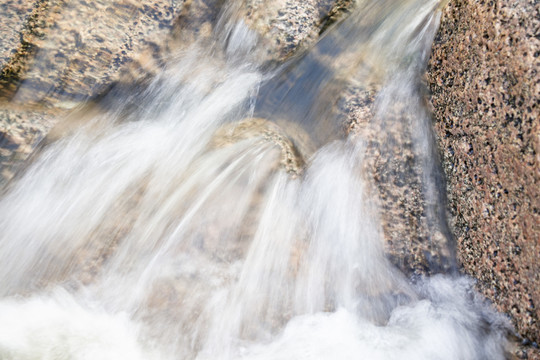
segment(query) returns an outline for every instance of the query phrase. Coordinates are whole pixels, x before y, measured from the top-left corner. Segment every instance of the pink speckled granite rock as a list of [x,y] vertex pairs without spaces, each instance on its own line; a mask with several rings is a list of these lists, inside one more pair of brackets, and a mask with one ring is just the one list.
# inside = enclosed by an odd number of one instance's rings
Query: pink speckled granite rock
[[[478,279],[478,289],[493,302],[499,310],[508,314],[526,343],[540,342],[540,264],[540,128],[539,104],[540,96],[540,39],[540,3],[532,0],[469,1],[452,0],[445,10],[440,29],[433,48],[428,74],[435,114],[435,126],[444,162],[453,223],[458,242],[459,259],[465,272]],[[530,349],[529,359],[538,355],[538,350]]]

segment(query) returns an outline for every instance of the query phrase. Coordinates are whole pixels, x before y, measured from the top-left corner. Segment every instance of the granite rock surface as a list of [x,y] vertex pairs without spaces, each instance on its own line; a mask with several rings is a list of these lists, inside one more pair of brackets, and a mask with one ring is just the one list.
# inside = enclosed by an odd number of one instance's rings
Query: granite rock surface
[[0,80],[0,94],[18,103],[52,103],[56,105],[59,100],[64,101],[60,106],[69,107],[71,101],[77,101],[93,95],[102,90],[116,72],[161,33],[168,33],[181,7],[181,1],[143,1],[121,0],[115,1],[101,0],[95,1],[75,0],[40,0],[33,2],[32,10],[28,14],[28,2],[10,2],[2,6],[7,8],[1,15],[3,24],[0,33],[11,34],[9,23],[4,23],[4,18],[14,21],[18,18],[11,14],[26,14],[20,27],[20,41],[7,43],[12,49],[3,51],[12,55],[5,63]]
[[4,67],[10,60],[12,56],[16,53],[17,49],[20,45],[21,34],[24,29],[25,21],[31,13],[34,5],[32,1],[18,0],[7,0],[0,3],[0,16],[2,20],[1,28],[2,40],[0,43],[0,69]]
[[8,0],[0,3],[0,137],[1,167],[0,184],[7,182],[50,130],[69,110],[85,100],[102,92],[117,77],[121,70],[146,48],[151,48],[154,40],[168,35],[184,3],[180,0],[163,1],[105,0],[92,1],[78,0],[38,0],[32,1]]
[[[100,0],[96,1],[76,0],[8,0],[0,5],[0,107],[2,165],[2,183],[8,181],[16,171],[14,166],[23,162],[53,126],[73,108],[89,99],[103,96],[112,89],[130,89],[143,86],[154,78],[166,64],[165,59],[170,58],[196,40],[200,41],[216,32],[225,32],[234,30],[216,28],[218,15],[224,9],[222,0],[173,0],[169,1],[149,0]],[[336,21],[346,8],[352,4],[352,0],[314,0],[307,2],[284,0],[278,3],[265,0],[250,0],[236,10],[239,21],[247,25],[265,44],[266,53],[261,55],[265,61],[281,61],[316,40],[323,28]],[[31,136],[13,125],[14,118],[38,132]],[[22,107],[31,107],[33,111],[22,111]],[[16,137],[18,146],[10,145]]]
[[[540,358],[532,345],[539,342],[540,269],[536,261],[540,254],[539,183],[540,142],[538,105],[539,93],[539,4],[533,0],[507,0],[470,2],[463,0],[452,0],[446,8],[433,50],[428,73],[435,119],[435,125],[447,178],[452,223],[458,242],[458,256],[464,272],[478,279],[478,289],[502,311],[510,315],[525,347],[516,351],[518,357]],[[153,76],[163,65],[162,60],[180,45],[213,32],[221,0],[173,0],[169,1],[99,0],[5,0],[0,8],[0,180],[13,177],[15,165],[23,163],[39,142],[65,112],[82,100],[99,94],[117,80],[128,83]],[[355,3],[351,0],[308,0],[248,0],[241,16],[246,25],[256,31],[266,45],[267,53],[263,55],[267,61],[283,61],[316,41],[321,32],[338,19]],[[380,188],[384,213],[385,233],[394,243],[389,242],[389,252],[396,251],[402,266],[424,272],[426,231],[422,226],[423,203],[414,185],[410,188],[394,182],[400,178],[417,176],[408,164],[412,155],[403,151],[395,154],[395,164],[380,165],[379,175],[387,186]],[[370,110],[374,95],[371,89],[355,88],[343,105],[349,124],[358,131],[372,116]],[[412,250],[410,258],[400,258],[402,252]],[[25,108],[13,103],[34,105]],[[401,216],[393,216],[397,206]]]
[[428,80],[435,117],[435,127],[446,174],[451,218],[458,245],[458,257],[464,272],[478,280],[477,287],[499,310],[510,316],[524,345],[533,344],[530,349],[520,350],[519,358],[540,358],[537,348],[540,338],[540,266],[538,262],[540,255],[540,118],[539,110],[540,90],[540,5],[537,1],[519,0],[476,1],[452,0],[445,9],[440,28],[433,47],[428,73]]

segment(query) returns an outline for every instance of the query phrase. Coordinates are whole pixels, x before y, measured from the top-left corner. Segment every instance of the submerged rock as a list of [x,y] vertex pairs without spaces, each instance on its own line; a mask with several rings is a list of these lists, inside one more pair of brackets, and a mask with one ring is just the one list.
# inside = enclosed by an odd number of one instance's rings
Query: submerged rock
[[[538,60],[537,18],[531,16],[539,7],[531,1],[505,1],[479,4],[455,0],[447,7],[431,59],[429,77],[436,122],[447,177],[454,227],[458,238],[459,258],[466,272],[479,280],[478,288],[503,311],[511,314],[520,333],[532,342],[539,340],[538,313],[540,272],[534,260],[539,254],[539,191]],[[220,0],[129,1],[41,0],[31,1],[9,0],[0,5],[0,99],[25,105],[40,104],[32,109],[0,105],[0,177],[4,182],[13,176],[15,163],[22,163],[64,112],[91,97],[97,102],[112,91],[144,85],[166,65],[164,60],[195,41],[214,36],[227,37],[234,29],[224,29],[217,21],[224,2]],[[401,127],[390,130],[391,144],[377,144],[377,135],[364,132],[371,119],[374,100],[379,89],[377,84],[355,82],[348,66],[352,53],[338,60],[322,52],[314,54],[316,62],[340,75],[335,87],[346,91],[334,102],[332,110],[344,119],[343,129],[373,141],[369,159],[381,200],[382,217],[388,253],[402,270],[422,275],[432,271],[431,264],[445,262],[447,239],[444,234],[431,234],[426,226],[425,205],[411,141]],[[248,0],[237,15],[242,30],[251,31],[264,46],[259,60],[270,65],[293,58],[311,45],[334,23],[339,21],[356,3],[351,0],[279,0]],[[282,133],[264,123],[254,130],[248,126],[248,133],[263,133],[287,154],[294,148]],[[299,174],[302,163],[284,160],[291,173]],[[377,73],[372,65],[367,74]]]
[[[34,2],[32,10],[25,18],[20,33],[20,44],[13,44],[10,58],[5,62],[0,79],[0,94],[16,102],[29,103],[46,102],[54,105],[60,100],[73,100],[78,101],[92,96],[101,91],[115,73],[155,37],[160,37],[159,33],[167,33],[177,15],[180,4],[174,1],[170,2],[98,1],[88,2],[84,0],[67,1],[59,0],[42,0]],[[23,12],[26,8],[18,9],[23,5],[12,2],[7,5],[7,11],[1,17],[10,17],[11,13]]]
[[13,178],[24,162],[32,153],[38,144],[45,136],[55,123],[55,117],[57,113],[38,110],[15,108],[0,108],[0,188]]
[[0,132],[1,170],[0,183],[4,183],[12,177],[18,167],[33,151],[39,142],[70,109],[87,99],[104,91],[121,69],[146,47],[151,46],[153,39],[162,37],[168,33],[181,7],[181,1],[140,1],[120,0],[116,1],[52,0],[18,1],[10,0],[0,5]]
[[[301,54],[335,23],[343,19],[357,2],[350,0],[279,1],[251,0],[241,7],[225,9],[221,0],[172,2],[167,4],[146,2],[139,4],[123,1],[89,3],[79,0],[74,3],[43,0],[34,4],[23,28],[27,52],[11,57],[4,68],[16,67],[18,72],[3,73],[3,97],[25,104],[40,102],[51,108],[60,108],[35,137],[21,136],[21,141],[27,145],[24,152],[13,148],[8,155],[24,160],[59,117],[64,117],[67,108],[71,108],[84,99],[92,98],[103,107],[116,106],[113,100],[109,105],[104,98],[114,98],[149,83],[167,66],[166,61],[194,43],[216,36],[223,38],[223,43],[230,47],[227,38],[233,31],[251,31],[264,45],[257,61],[269,64],[278,64]],[[372,145],[372,170],[378,173],[376,186],[380,192],[384,229],[387,239],[387,251],[399,267],[408,273],[427,274],[440,259],[442,240],[431,241],[426,225],[418,169],[414,169],[414,156],[409,139],[399,134],[402,130],[394,129],[392,148],[386,148],[384,157],[378,151],[383,144],[377,143],[375,134],[362,134]],[[300,77],[325,71],[324,81],[330,82],[321,89],[318,110],[330,119],[340,119],[342,123],[332,125],[332,134],[324,127],[323,142],[345,136],[347,130],[358,133],[372,120],[371,106],[379,89],[382,65],[377,63],[377,56],[368,59],[361,54],[363,47],[348,49],[346,26],[343,32],[333,33],[320,48],[311,49],[310,54],[292,66],[292,73]],[[51,142],[81,125],[80,110],[60,123],[48,137]],[[225,28],[217,21],[222,11],[232,11],[242,26],[236,29]],[[20,121],[39,125],[44,115],[50,111],[44,108],[41,113],[25,112],[26,119]],[[298,174],[302,169],[294,160],[286,170]],[[4,160],[6,179],[12,176],[11,162]],[[309,142],[299,138],[300,129],[293,130],[296,145]],[[374,25],[369,17],[364,17],[361,25],[367,28]],[[296,126],[290,122],[273,119],[283,127]],[[252,131],[263,133],[269,132],[265,124]],[[280,103],[273,103],[269,100],[258,101],[275,108]],[[393,153],[391,163],[382,160]],[[6,110],[5,118],[12,117],[11,110]],[[338,48],[329,52],[329,44]],[[295,89],[302,95],[302,89]]]
[[1,2],[0,6],[0,16],[1,20],[0,25],[0,33],[2,36],[2,40],[0,43],[0,69],[3,69],[17,52],[17,50],[21,44],[21,36],[29,22],[33,9],[36,4],[30,1],[20,0],[9,0]]

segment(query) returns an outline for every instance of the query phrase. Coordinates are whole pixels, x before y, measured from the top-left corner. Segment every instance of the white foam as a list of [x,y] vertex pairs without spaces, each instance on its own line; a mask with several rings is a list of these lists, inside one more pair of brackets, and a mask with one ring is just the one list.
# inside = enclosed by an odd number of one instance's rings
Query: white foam
[[159,359],[138,343],[138,327],[124,314],[109,314],[102,310],[85,307],[77,303],[74,298],[63,290],[52,296],[36,296],[24,300],[6,299],[0,301],[0,359],[7,360],[35,360],[39,359],[64,360],[116,360],[121,359],[138,360]]
[[[352,359],[387,360],[395,359],[408,360],[426,359],[435,360],[482,359],[503,360],[506,341],[504,337],[505,329],[508,325],[507,320],[493,311],[488,311],[484,304],[476,303],[470,299],[471,283],[464,279],[436,278],[423,285],[424,291],[431,292],[435,299],[426,299],[394,309],[388,322],[383,325],[376,325],[343,308],[331,313],[321,313],[299,316],[290,321],[279,338],[266,345],[254,345],[245,347],[239,350],[239,358],[247,360],[317,360]],[[486,331],[487,322],[492,329]],[[484,318],[479,318],[482,311]]]

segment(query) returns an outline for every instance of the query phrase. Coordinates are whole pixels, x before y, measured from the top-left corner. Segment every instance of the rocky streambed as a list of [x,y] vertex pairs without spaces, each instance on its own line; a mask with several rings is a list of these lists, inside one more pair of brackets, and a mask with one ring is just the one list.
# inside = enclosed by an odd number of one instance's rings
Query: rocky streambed
[[[518,358],[540,358],[537,348],[539,340],[540,267],[536,260],[540,255],[540,190],[540,134],[538,110],[539,88],[539,5],[533,1],[498,1],[471,3],[459,0],[451,0],[444,9],[440,28],[433,47],[426,79],[434,115],[434,128],[446,178],[450,225],[455,237],[459,265],[462,271],[478,280],[477,287],[500,311],[509,315],[516,329],[516,341],[522,347],[514,351]],[[99,102],[106,94],[127,92],[133,86],[146,86],[166,64],[166,60],[194,42],[212,34],[223,1],[216,0],[156,1],[7,0],[0,5],[0,184],[8,184],[43,141],[50,141],[80,124],[71,111]],[[452,237],[431,233],[425,218],[425,203],[422,197],[410,142],[397,127],[392,129],[394,142],[384,149],[393,161],[385,162],[376,150],[371,155],[370,166],[377,174],[387,252],[395,264],[414,277],[437,271],[437,266],[448,267],[444,251]],[[313,0],[247,0],[238,12],[242,22],[259,36],[266,50],[252,55],[272,66],[294,57],[311,47],[326,30],[362,2]],[[372,118],[373,99],[378,90],[375,76],[372,87],[359,87],[345,72],[340,78],[347,90],[335,104],[335,110],[347,119],[342,131],[370,137],[363,125]],[[348,63],[321,56],[321,63],[335,71]]]

